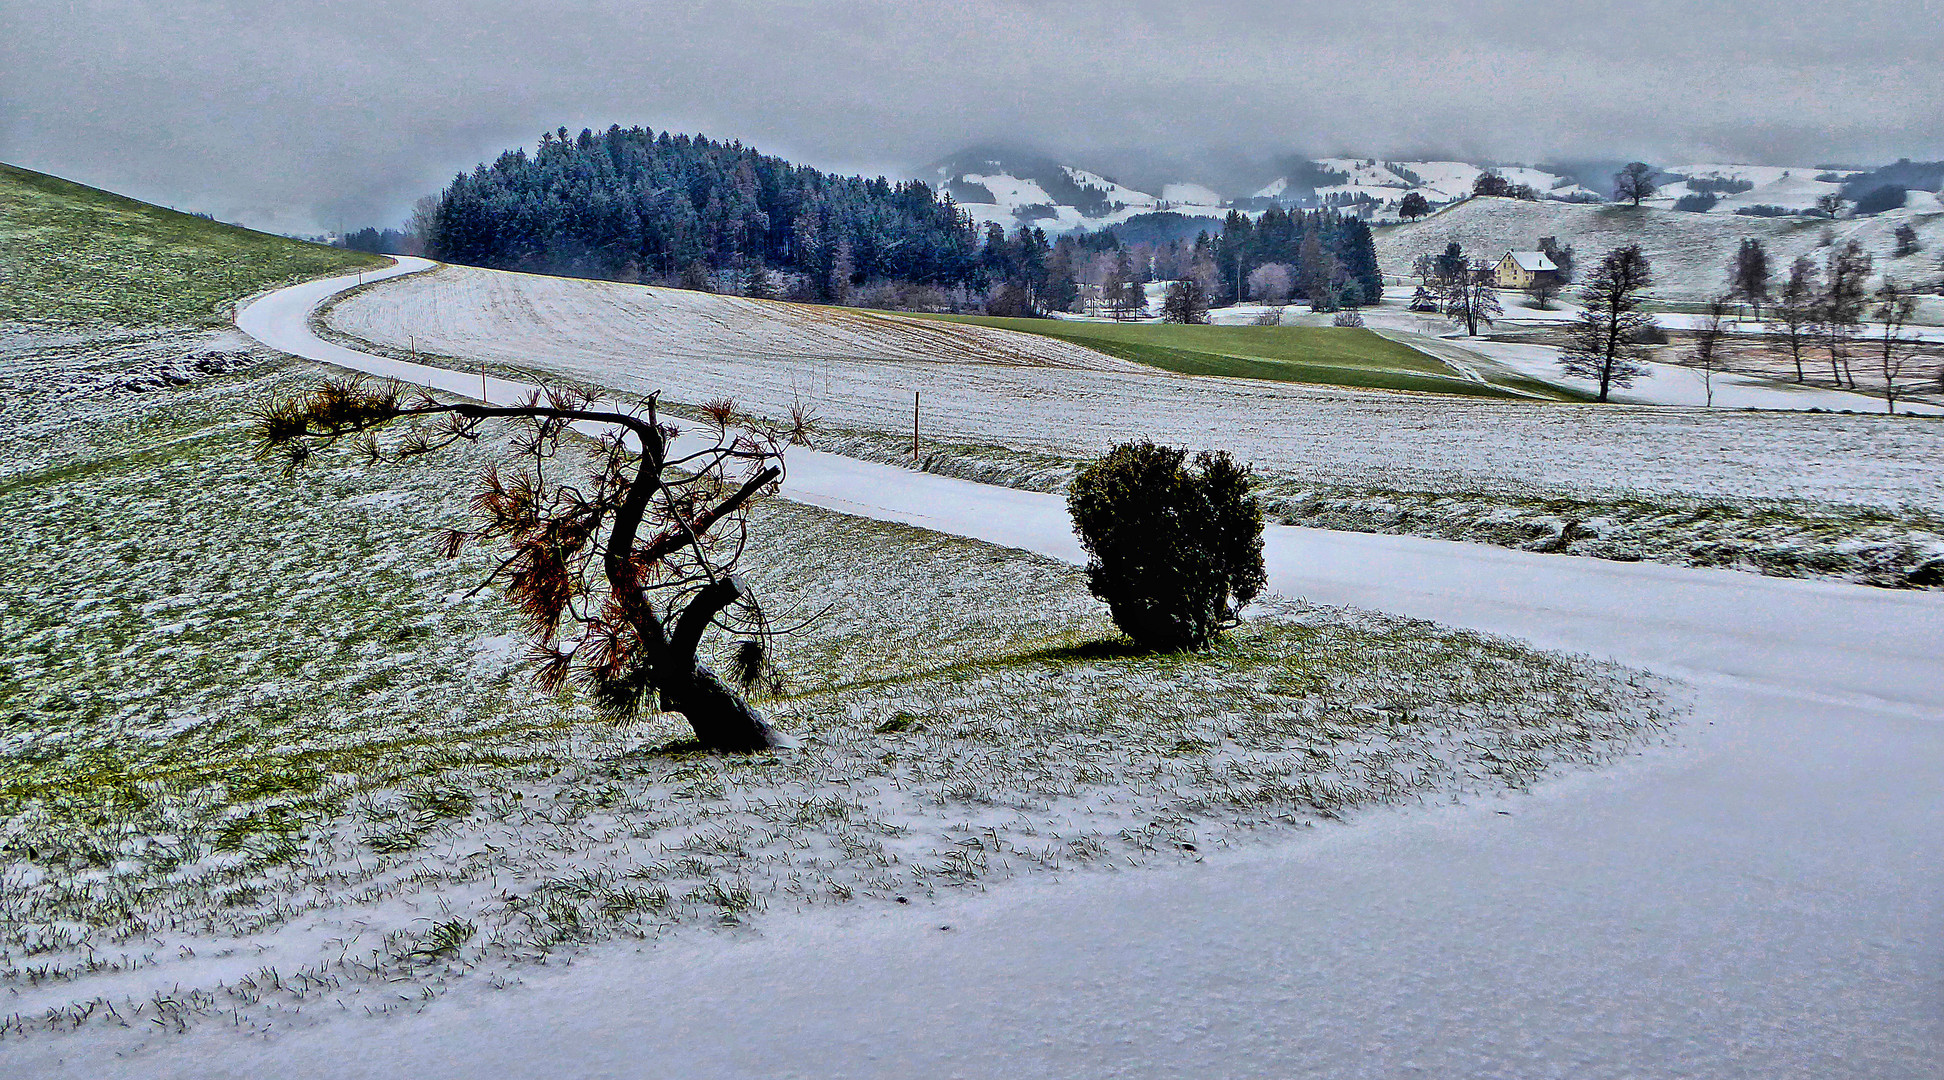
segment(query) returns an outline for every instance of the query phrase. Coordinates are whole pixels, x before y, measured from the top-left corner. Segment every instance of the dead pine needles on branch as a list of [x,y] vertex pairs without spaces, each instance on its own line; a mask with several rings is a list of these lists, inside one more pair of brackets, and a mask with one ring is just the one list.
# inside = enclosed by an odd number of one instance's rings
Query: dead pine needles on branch
[[[649,702],[686,717],[702,747],[721,752],[752,752],[777,745],[776,735],[744,693],[771,678],[768,657],[774,628],[735,570],[749,540],[751,502],[776,490],[784,475],[782,443],[798,433],[763,430],[739,417],[733,403],[722,399],[703,406],[706,431],[677,445],[679,430],[659,417],[657,399],[625,407],[572,387],[547,387],[512,405],[446,403],[399,385],[352,378],[332,381],[266,407],[255,420],[261,451],[299,468],[319,450],[348,439],[361,447],[373,464],[400,464],[480,436],[488,424],[512,424],[522,466],[511,471],[489,466],[479,477],[470,527],[443,530],[437,546],[444,557],[455,557],[469,543],[491,549],[496,563],[479,588],[497,587],[525,618],[537,684],[553,692],[575,683],[588,692],[604,716],[631,719]],[[732,669],[727,680],[697,659],[703,636],[712,625],[731,636]],[[576,426],[590,438],[567,441]]]

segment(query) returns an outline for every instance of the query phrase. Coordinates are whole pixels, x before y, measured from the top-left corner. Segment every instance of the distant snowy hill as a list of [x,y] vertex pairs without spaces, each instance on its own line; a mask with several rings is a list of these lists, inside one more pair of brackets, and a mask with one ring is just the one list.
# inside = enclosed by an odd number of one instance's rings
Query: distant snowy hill
[[[1147,215],[1172,212],[1192,221],[1223,218],[1233,208],[1253,215],[1273,205],[1308,208],[1332,206],[1378,221],[1396,219],[1402,199],[1416,192],[1436,208],[1470,196],[1478,176],[1489,170],[1537,192],[1543,202],[1597,203],[1608,197],[1617,163],[1495,165],[1449,160],[1392,160],[1348,157],[1286,158],[1265,166],[1218,177],[1169,177],[1162,168],[1146,169],[1147,182],[1140,186],[1120,182],[1105,173],[1030,152],[981,146],[925,166],[917,175],[948,193],[982,225],[991,221],[1009,229],[1030,223],[1052,234],[1122,225],[1139,230],[1154,220]],[[1814,209],[1820,197],[1860,185],[1872,174],[1828,167],[1697,163],[1656,166],[1657,194],[1646,203],[1664,209],[1680,208],[1729,215],[1755,207],[1797,212]],[[1911,186],[1908,208],[1928,212],[1942,209],[1933,193]],[[1932,169],[1931,165],[1902,163],[1907,171]],[[1167,228],[1180,234],[1181,219],[1173,218]]]
[[[926,166],[917,175],[950,195],[981,224],[996,222],[1009,229],[1028,223],[1054,233],[1120,224],[1151,213],[1172,212],[1191,218],[1223,218],[1231,208],[1253,213],[1275,204],[1291,207],[1342,206],[1373,217],[1394,216],[1401,199],[1416,191],[1436,205],[1468,196],[1484,166],[1452,161],[1399,162],[1348,158],[1286,159],[1269,168],[1270,178],[1247,183],[1214,183],[1188,178],[1163,182],[1144,189],[1119,182],[1105,174],[1042,155],[996,148],[973,148]],[[1527,184],[1551,198],[1598,196],[1567,176],[1534,168],[1510,167],[1496,170],[1514,183]]]
[[[1660,167],[1656,197],[1646,201],[1651,205],[1670,207],[1683,196],[1717,194],[1717,201],[1707,213],[1733,213],[1745,207],[1772,206],[1794,211],[1813,209],[1822,195],[1839,193],[1853,171],[1831,172],[1816,168],[1704,163]],[[1749,184],[1747,191],[1728,190]]]
[[1222,195],[1198,184],[1166,184],[1158,195],[1120,184],[1107,176],[1039,155],[991,148],[974,148],[921,169],[919,178],[936,185],[960,204],[981,225],[994,221],[1009,230],[1025,223],[1056,233],[1123,223],[1134,217],[1171,210],[1192,217],[1222,218],[1228,211]]

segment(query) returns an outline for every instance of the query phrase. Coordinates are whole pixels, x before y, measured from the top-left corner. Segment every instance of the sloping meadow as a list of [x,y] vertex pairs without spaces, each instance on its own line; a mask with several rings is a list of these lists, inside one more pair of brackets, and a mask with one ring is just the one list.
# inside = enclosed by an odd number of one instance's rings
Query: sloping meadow
[[767,926],[788,909],[839,903],[908,903],[1029,873],[1187,861],[1250,838],[1281,836],[1368,806],[1523,788],[1554,769],[1624,754],[1660,731],[1670,709],[1659,687],[1630,672],[1423,623],[1272,599],[1207,655],[1143,655],[1119,638],[1073,568],[1011,550],[773,501],[759,508],[747,573],[781,623],[818,614],[776,657],[782,685],[764,704],[795,746],[746,759],[692,754],[678,718],[604,723],[573,694],[550,698],[529,686],[515,616],[479,584],[490,556],[434,557],[434,527],[462,519],[477,471],[510,456],[505,444],[468,445],[401,468],[331,451],[292,475],[253,456],[246,423],[253,406],[316,376],[236,342],[160,337],[110,345],[18,339],[1,346],[0,551],[12,590],[0,629],[0,984],[10,991],[0,1039],[77,1026],[139,1038],[213,1017],[244,1026],[317,1001],[385,1012],[469,977],[496,982],[563,947],[690,926]]

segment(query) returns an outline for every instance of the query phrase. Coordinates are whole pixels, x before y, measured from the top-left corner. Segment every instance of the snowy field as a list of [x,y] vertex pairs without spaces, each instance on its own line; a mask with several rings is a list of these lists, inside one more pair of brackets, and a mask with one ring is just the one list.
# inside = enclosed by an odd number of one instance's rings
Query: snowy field
[[[1322,483],[1421,490],[1489,490],[1803,500],[1837,504],[1944,511],[1944,427],[1872,416],[1800,416],[1700,410],[1486,402],[1442,396],[1371,392],[1160,373],[1046,339],[1042,345],[1009,344],[991,361],[969,350],[922,356],[940,323],[866,316],[885,336],[800,355],[766,343],[772,331],[756,330],[807,309],[623,285],[533,277],[451,267],[384,283],[339,303],[328,315],[328,326],[403,356],[410,347],[462,368],[478,363],[581,379],[627,392],[662,391],[671,402],[697,402],[728,395],[759,415],[785,416],[794,402],[810,404],[831,427],[909,433],[913,392],[921,394],[920,438],[1073,455],[1092,454],[1134,433],[1197,447],[1224,448],[1276,475]],[[911,327],[910,345],[893,341]]]
[[[471,955],[464,924],[428,922],[413,940],[420,971],[468,983],[441,1003],[437,986],[392,983],[367,1009],[403,1013],[374,1029],[332,1005],[354,987],[262,970],[215,1003],[223,1025],[194,1023],[207,1002],[181,990],[123,1004],[136,1017],[94,1005],[85,1039],[33,1037],[0,1049],[37,1074],[255,1077],[270,1067],[369,1076],[557,1075],[567,1060],[588,1071],[693,1075],[1178,1075],[1216,1062],[1251,1061],[1276,1074],[1557,1076],[1564,1061],[1580,1076],[1926,1077],[1936,1059],[1934,931],[1938,773],[1935,596],[1560,558],[1408,539],[1274,529],[1268,541],[1272,584],[1288,592],[1447,619],[1649,665],[1699,682],[1699,716],[1676,749],[1536,786],[1526,795],[1363,817],[1358,826],[1241,854],[1177,844],[1153,873],[1046,876],[983,897],[959,888],[900,905],[752,909],[741,890],[724,889],[732,916],[760,920],[756,937],[702,935],[588,951],[571,964],[524,965],[510,994]],[[812,456],[791,497],[1072,558],[1059,500]],[[525,925],[589,927],[655,899],[588,873],[566,883]],[[278,1012],[265,1040],[235,1037],[267,998]],[[893,713],[878,736],[924,730]],[[840,775],[821,763],[807,779],[821,787]],[[990,849],[963,844],[954,870]],[[1410,660],[1384,656],[1386,685]],[[589,802],[611,810],[605,784]]]

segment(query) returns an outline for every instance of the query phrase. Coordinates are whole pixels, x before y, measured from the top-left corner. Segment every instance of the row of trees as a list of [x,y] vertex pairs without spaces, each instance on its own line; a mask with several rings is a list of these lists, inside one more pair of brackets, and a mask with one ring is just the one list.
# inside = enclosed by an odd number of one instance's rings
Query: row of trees
[[1894,412],[1921,355],[1919,342],[1906,336],[1917,305],[1915,290],[1886,274],[1874,291],[1868,286],[1875,262],[1856,240],[1830,249],[1821,265],[1806,255],[1794,260],[1780,286],[1774,283],[1768,252],[1759,238],[1743,240],[1731,265],[1727,293],[1709,309],[1714,313],[1704,320],[1703,336],[1718,328],[1718,309],[1738,300],[1751,304],[1759,321],[1764,306],[1768,307],[1767,329],[1789,349],[1798,383],[1806,382],[1805,354],[1819,347],[1826,352],[1833,383],[1856,389],[1854,356],[1866,317],[1876,323],[1868,351],[1882,381],[1889,411]]
[[[1273,304],[1292,298],[1308,300],[1313,310],[1330,311],[1376,303],[1381,299],[1383,283],[1370,230],[1361,219],[1327,210],[1306,212],[1272,207],[1255,220],[1232,210],[1224,221],[1221,233],[1195,254],[1211,261],[1217,273],[1210,285],[1212,303],[1221,306],[1250,300]],[[1261,278],[1252,277],[1255,271],[1271,264],[1283,269]]]
[[[1895,413],[1897,401],[1907,393],[1921,357],[1921,342],[1906,335],[1917,310],[1914,292],[1887,275],[1874,291],[1868,287],[1874,260],[1855,240],[1831,250],[1821,266],[1805,255],[1792,263],[1785,283],[1772,293],[1768,255],[1760,239],[1743,240],[1731,265],[1728,291],[1708,304],[1688,350],[1688,359],[1702,372],[1709,405],[1713,398],[1713,376],[1721,367],[1733,303],[1739,300],[1770,308],[1767,329],[1791,351],[1798,383],[1806,381],[1805,354],[1818,346],[1826,351],[1833,383],[1857,389],[1856,363],[1866,317],[1875,323],[1865,354],[1880,377],[1888,411]],[[1650,263],[1637,244],[1609,251],[1580,293],[1583,309],[1571,325],[1561,364],[1568,373],[1596,381],[1599,401],[1606,401],[1612,386],[1624,387],[1645,371],[1646,343],[1656,337],[1654,319],[1642,307],[1642,292],[1652,280]]]
[[[1873,259],[1856,240],[1831,248],[1821,266],[1805,255],[1795,260],[1781,285],[1774,283],[1768,250],[1759,238],[1743,239],[1729,268],[1727,290],[1706,307],[1687,357],[1702,371],[1710,405],[1714,378],[1726,351],[1722,347],[1736,302],[1752,304],[1758,321],[1767,308],[1767,329],[1789,349],[1799,383],[1807,381],[1806,356],[1818,347],[1826,352],[1833,383],[1857,389],[1856,366],[1866,318],[1873,323],[1866,350],[1892,412],[1916,379],[1923,355],[1921,342],[1907,334],[1917,308],[1916,291],[1888,275],[1872,290]],[[1609,251],[1578,293],[1583,308],[1571,325],[1561,363],[1567,372],[1596,382],[1600,401],[1646,372],[1647,344],[1666,339],[1643,305],[1643,291],[1652,281],[1651,264],[1637,244]],[[1488,270],[1471,260],[1455,240],[1440,253],[1421,256],[1414,267],[1421,281],[1411,304],[1412,310],[1442,313],[1474,336],[1502,313]],[[1540,275],[1528,291],[1542,305],[1575,275],[1573,249],[1548,236],[1538,244],[1560,270],[1554,275]]]
[[1222,226],[1195,239],[1127,247],[1109,231],[1050,240],[1040,228],[1022,225],[1011,233],[994,223],[979,229],[959,206],[922,183],[830,175],[730,142],[619,126],[570,137],[565,128],[544,135],[533,154],[518,148],[457,177],[436,197],[422,202],[407,230],[361,230],[343,242],[363,248],[418,252],[447,261],[504,269],[637,281],[813,302],[983,308],[995,314],[1029,316],[1099,305],[1124,318],[1147,314],[1140,281],[1195,278],[1210,305],[1243,300],[1253,272],[1270,263],[1287,267],[1288,282],[1262,277],[1263,292],[1305,297],[1321,310],[1372,302],[1382,294],[1374,247],[1363,221],[1327,210],[1305,213],[1272,208],[1256,220],[1232,211]]

